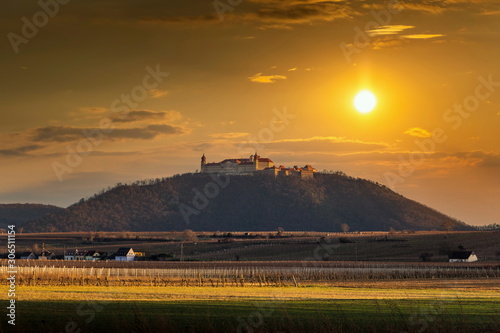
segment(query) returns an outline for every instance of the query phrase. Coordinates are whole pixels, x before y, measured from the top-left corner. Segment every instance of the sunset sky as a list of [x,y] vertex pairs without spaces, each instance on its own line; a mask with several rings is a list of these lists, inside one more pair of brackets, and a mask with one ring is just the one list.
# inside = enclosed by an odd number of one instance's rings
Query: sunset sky
[[[65,207],[110,185],[197,171],[203,152],[210,163],[231,157],[247,157],[257,149],[259,154],[285,166],[312,164],[318,170],[340,170],[349,175],[379,182],[406,196],[472,225],[500,223],[500,1],[485,0],[409,1],[331,1],[225,0],[63,1],[47,0],[49,15],[34,1],[8,1],[0,11],[2,39],[0,46],[1,89],[0,156],[0,203],[47,203]],[[353,105],[354,96],[361,90],[369,90],[378,98],[374,111],[362,115]]]

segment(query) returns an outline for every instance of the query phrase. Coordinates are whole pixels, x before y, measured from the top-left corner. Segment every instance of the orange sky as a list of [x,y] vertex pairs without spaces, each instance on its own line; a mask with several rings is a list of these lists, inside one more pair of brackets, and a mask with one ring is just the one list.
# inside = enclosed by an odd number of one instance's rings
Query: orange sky
[[[36,202],[65,206],[118,182],[169,176],[198,169],[200,156],[204,152],[210,161],[250,155],[257,148],[259,154],[287,166],[311,164],[320,170],[338,170],[385,184],[402,194],[476,226],[500,221],[500,133],[500,2],[478,0],[418,1],[314,1],[244,0],[234,7],[224,0],[213,1],[86,1],[46,0],[51,6],[11,2],[0,14],[0,27],[5,38],[1,44],[2,101],[0,130],[1,202]],[[364,88],[377,95],[378,105],[370,114],[360,114],[353,108],[353,97]]]

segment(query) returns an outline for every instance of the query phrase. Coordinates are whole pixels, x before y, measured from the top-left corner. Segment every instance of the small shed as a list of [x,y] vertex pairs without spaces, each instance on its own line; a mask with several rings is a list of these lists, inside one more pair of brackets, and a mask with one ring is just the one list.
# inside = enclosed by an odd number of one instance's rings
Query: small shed
[[125,248],[119,248],[115,255],[115,260],[118,261],[133,261],[135,257],[135,254],[132,248],[127,248],[123,247]]
[[454,251],[449,257],[449,262],[474,262],[479,260],[474,252],[474,251]]

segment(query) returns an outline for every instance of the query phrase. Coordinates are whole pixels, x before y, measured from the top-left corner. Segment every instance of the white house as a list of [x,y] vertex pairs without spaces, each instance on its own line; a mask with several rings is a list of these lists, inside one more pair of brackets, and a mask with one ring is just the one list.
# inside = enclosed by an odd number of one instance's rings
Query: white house
[[118,261],[133,261],[135,257],[135,254],[132,248],[119,248],[115,255],[115,260]]
[[64,253],[64,260],[76,260],[76,255],[80,253],[81,251],[79,253],[78,249],[74,249],[76,250],[69,250]]
[[64,260],[85,260],[85,254],[88,252],[85,250],[80,250],[76,249],[73,251],[74,250],[69,250],[64,253]]
[[474,262],[479,260],[474,252],[474,251],[454,251],[449,257],[449,262]]

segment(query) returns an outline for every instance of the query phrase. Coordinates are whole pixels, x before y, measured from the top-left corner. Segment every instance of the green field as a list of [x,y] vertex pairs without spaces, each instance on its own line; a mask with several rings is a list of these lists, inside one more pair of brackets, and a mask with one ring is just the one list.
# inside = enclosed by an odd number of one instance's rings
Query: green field
[[1,326],[3,331],[26,332],[367,332],[495,332],[499,326],[500,300],[499,279],[477,281],[471,280],[429,282],[415,281],[360,281],[335,285],[290,287],[226,287],[222,288],[204,287],[118,287],[71,286],[65,287],[21,286],[18,291],[16,327],[7,327],[6,319]]

